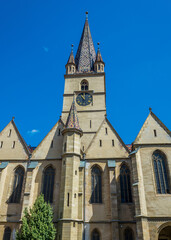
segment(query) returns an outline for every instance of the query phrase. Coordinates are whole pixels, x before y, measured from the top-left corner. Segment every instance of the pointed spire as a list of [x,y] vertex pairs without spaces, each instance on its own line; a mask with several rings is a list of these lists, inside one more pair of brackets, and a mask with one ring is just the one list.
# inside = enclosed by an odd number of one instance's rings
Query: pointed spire
[[73,47],[74,45],[72,43],[71,47],[71,51],[67,64],[75,64],[75,61],[73,51]]
[[96,59],[96,55],[93,42],[90,31],[88,20],[88,12],[86,12],[86,18],[82,34],[77,52],[75,59],[75,61],[78,72],[83,72],[92,71],[93,69],[93,65]]
[[82,131],[82,130],[79,125],[79,122],[76,108],[75,104],[75,100],[73,98],[73,100],[70,110],[67,120],[65,128],[68,129],[73,129],[71,128],[76,129]]
[[96,58],[96,61],[99,62],[103,62],[102,55],[101,57],[100,46],[99,48],[100,43],[99,42],[97,43],[98,47]]

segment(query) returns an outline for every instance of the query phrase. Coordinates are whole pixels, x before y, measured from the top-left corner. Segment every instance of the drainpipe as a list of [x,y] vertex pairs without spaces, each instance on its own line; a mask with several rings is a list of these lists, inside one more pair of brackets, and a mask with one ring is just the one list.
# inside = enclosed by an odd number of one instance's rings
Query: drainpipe
[[86,159],[85,158],[86,154],[84,153],[83,152],[84,167],[84,179],[83,190],[84,194],[83,203],[83,240],[85,240],[86,235],[86,231],[85,233],[86,230],[85,217],[86,212],[85,203],[85,199],[86,185]]

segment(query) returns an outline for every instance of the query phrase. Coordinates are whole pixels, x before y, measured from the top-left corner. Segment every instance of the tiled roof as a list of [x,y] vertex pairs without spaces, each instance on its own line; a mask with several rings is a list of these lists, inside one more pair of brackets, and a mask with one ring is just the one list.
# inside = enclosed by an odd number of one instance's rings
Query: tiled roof
[[91,35],[89,25],[87,17],[85,23],[83,30],[81,38],[77,52],[75,59],[75,61],[78,73],[79,72],[83,72],[92,71],[93,69],[94,63],[96,59],[96,55],[93,42]]
[[79,125],[79,122],[76,108],[75,103],[75,102],[74,100],[71,106],[69,114],[67,120],[65,128],[67,129],[71,129],[72,128],[77,129],[81,131],[82,131],[82,130]]

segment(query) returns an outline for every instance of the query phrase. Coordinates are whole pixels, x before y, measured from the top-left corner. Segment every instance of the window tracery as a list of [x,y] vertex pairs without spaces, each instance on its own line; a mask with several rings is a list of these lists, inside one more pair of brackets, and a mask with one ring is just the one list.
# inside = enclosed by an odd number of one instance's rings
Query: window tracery
[[19,203],[20,201],[22,189],[24,176],[24,169],[22,167],[18,167],[15,171],[14,176],[13,188],[12,193],[10,199],[10,203]]
[[81,86],[81,90],[84,91],[88,90],[89,89],[88,85],[88,81],[84,79],[83,81],[82,79]]
[[43,175],[43,190],[42,192],[44,196],[45,201],[48,202],[52,203],[53,201],[53,197],[54,181],[55,171],[52,166],[50,166],[46,168]]
[[102,178],[101,169],[100,171],[99,167],[95,166],[92,168],[91,175],[91,184],[92,192],[91,199],[91,203],[102,203]]
[[130,171],[126,164],[123,164],[120,170],[120,182],[121,198],[121,202],[123,203],[127,203],[132,202],[131,184],[130,181]]

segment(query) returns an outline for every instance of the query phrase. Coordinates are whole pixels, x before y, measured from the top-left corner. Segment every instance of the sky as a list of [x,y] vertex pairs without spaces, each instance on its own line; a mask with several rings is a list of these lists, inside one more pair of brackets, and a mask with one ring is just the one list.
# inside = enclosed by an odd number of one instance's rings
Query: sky
[[94,44],[97,51],[97,42],[99,42],[103,59],[105,63],[107,102],[107,117],[122,139],[127,144],[132,143],[135,139],[149,113],[149,107],[170,130],[171,128],[171,115],[170,111],[171,101],[171,1],[167,0],[134,0],[107,1],[95,0],[78,1],[40,0],[0,0],[0,81],[1,85],[0,98],[0,132],[14,116],[16,125],[28,145],[37,146],[58,120],[62,110],[63,99],[65,67],[70,53],[71,44],[74,44],[74,53],[76,53],[85,20],[85,12],[88,11],[89,24]]

